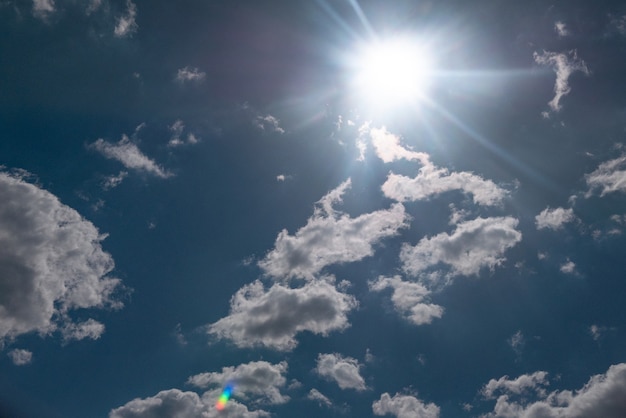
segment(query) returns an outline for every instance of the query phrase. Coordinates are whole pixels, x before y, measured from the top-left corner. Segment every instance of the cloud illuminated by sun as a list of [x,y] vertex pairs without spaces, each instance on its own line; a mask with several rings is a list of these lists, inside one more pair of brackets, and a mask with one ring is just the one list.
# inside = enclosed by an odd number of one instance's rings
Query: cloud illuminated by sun
[[367,106],[374,107],[388,108],[419,101],[424,96],[433,76],[433,64],[432,59],[426,48],[413,39],[407,38],[393,38],[395,39],[380,40],[362,46],[357,53],[353,63],[355,71],[353,81],[358,97],[363,100]]

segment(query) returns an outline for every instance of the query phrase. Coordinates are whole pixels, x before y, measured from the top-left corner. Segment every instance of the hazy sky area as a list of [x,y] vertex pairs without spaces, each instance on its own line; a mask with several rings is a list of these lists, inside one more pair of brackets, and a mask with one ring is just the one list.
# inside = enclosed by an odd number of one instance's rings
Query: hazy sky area
[[262,417],[529,418],[626,418],[626,3],[621,1],[385,0],[0,0],[0,418],[258,418]]

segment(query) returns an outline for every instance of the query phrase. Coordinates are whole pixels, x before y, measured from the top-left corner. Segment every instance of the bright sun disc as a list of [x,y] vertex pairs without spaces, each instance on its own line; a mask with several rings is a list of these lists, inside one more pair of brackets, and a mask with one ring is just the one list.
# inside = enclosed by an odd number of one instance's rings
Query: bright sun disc
[[368,104],[377,107],[387,107],[417,100],[424,95],[432,74],[432,63],[426,51],[415,42],[405,39],[396,39],[376,42],[363,48],[357,59],[356,87],[359,94],[364,96]]

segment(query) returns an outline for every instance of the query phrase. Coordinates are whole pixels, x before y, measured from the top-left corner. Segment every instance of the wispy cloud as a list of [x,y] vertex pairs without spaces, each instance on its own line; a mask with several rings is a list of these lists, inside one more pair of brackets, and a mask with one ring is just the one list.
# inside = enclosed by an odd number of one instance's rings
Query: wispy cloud
[[256,127],[263,131],[274,132],[284,134],[285,130],[280,126],[280,121],[274,116],[268,114],[264,116],[257,116],[253,122]]
[[345,357],[337,353],[325,354],[318,355],[315,371],[318,375],[335,382],[342,389],[353,389],[359,391],[367,389],[365,381],[361,375],[360,370],[362,366],[356,359],[349,357]]
[[560,21],[556,21],[554,25],[554,29],[558,36],[561,38],[569,36],[571,33],[567,28],[566,24],[564,22]]
[[416,325],[429,324],[436,318],[441,318],[443,314],[444,310],[441,306],[434,304],[428,303],[428,297],[431,292],[421,284],[411,282],[403,281],[399,275],[392,278],[386,278],[381,276],[374,282],[369,282],[369,287],[371,291],[382,291],[388,288],[393,288],[392,299],[395,309],[408,319],[408,320]]
[[135,4],[131,0],[127,0],[126,5],[127,10],[125,14],[121,16],[117,19],[117,23],[114,29],[114,35],[117,37],[125,37],[130,36],[138,30],[138,26],[136,22],[137,8]]
[[[56,196],[15,176],[0,171],[0,195],[6,204],[0,205],[0,287],[3,291],[2,314],[0,318],[0,341],[5,337],[12,338],[32,331],[47,335],[55,331],[80,330],[85,323],[76,323],[70,316],[75,309],[102,308],[106,307],[119,308],[123,305],[114,294],[121,288],[121,280],[108,276],[115,266],[111,255],[103,251],[100,243],[106,237],[99,233],[95,226],[70,207],[63,205]],[[77,332],[70,339],[81,339],[94,334]]]
[[199,70],[199,68],[186,66],[186,67],[179,69],[178,70],[176,75],[175,80],[181,83],[190,82],[199,82],[205,79],[206,73]]
[[600,189],[600,195],[601,197],[614,192],[626,192],[626,154],[621,157],[601,163],[596,170],[589,174],[585,175],[585,179],[589,189],[585,195],[587,198],[591,197],[596,189]]
[[332,407],[332,403],[330,399],[324,395],[318,390],[314,388],[312,389],[311,389],[307,395],[307,399],[317,402],[320,406],[321,405],[328,407]]
[[38,18],[43,20],[47,19],[50,15],[56,11],[55,6],[55,0],[33,0],[33,15]]
[[572,51],[560,53],[544,51],[540,54],[535,51],[533,55],[535,62],[539,64],[552,67],[556,75],[556,80],[554,88],[555,96],[548,104],[552,111],[557,112],[562,108],[560,103],[562,98],[570,93],[571,89],[569,85],[569,78],[575,72],[581,72],[586,75],[591,74],[585,62],[579,59],[575,50]]
[[33,354],[31,351],[23,349],[13,349],[7,353],[14,365],[19,366],[30,364],[32,362]]
[[263,346],[281,351],[288,351],[296,347],[297,343],[295,336],[300,332],[305,331],[324,336],[333,331],[339,331],[348,327],[347,313],[357,306],[356,300],[351,296],[337,291],[334,286],[322,280],[308,282],[302,287],[293,289],[276,283],[267,291],[259,280],[241,288],[231,299],[229,315],[208,326],[208,333],[218,338],[230,340],[239,347],[248,347]]
[[535,222],[537,229],[548,229],[557,230],[562,228],[564,224],[574,221],[576,218],[573,212],[573,209],[565,209],[560,207],[558,208],[552,209],[548,207],[535,217]]
[[274,247],[258,265],[270,276],[285,279],[293,277],[311,278],[325,267],[332,264],[358,261],[374,253],[373,245],[384,238],[396,235],[399,229],[406,227],[409,218],[401,204],[395,204],[389,209],[364,214],[354,218],[334,209],[334,205],[342,201],[343,195],[351,185],[350,178],[317,202],[314,213],[305,226],[301,228],[292,236],[284,229],[277,237]]
[[183,120],[177,119],[169,128],[170,132],[171,130],[172,135],[167,145],[172,148],[187,145],[193,145],[198,143],[199,139],[192,133],[188,133],[185,139],[183,134],[185,127]]
[[173,175],[162,168],[149,158],[143,154],[135,144],[131,142],[127,135],[123,135],[121,140],[114,144],[108,142],[101,138],[88,146],[97,151],[107,158],[117,160],[126,168],[145,172],[161,178],[167,178]]

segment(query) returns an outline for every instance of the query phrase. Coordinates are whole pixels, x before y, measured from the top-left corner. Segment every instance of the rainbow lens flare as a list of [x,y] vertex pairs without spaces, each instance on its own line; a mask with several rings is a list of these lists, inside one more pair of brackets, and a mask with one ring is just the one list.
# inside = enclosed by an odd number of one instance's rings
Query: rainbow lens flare
[[224,389],[217,402],[216,403],[216,409],[219,411],[225,410],[224,409],[227,403],[231,396],[231,394],[233,390],[233,386],[229,383]]

